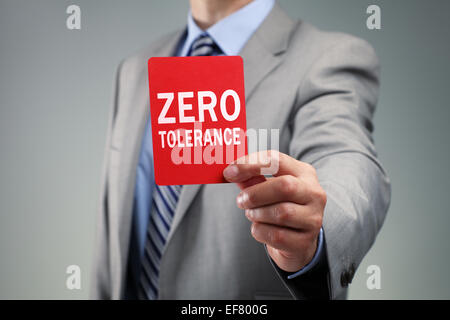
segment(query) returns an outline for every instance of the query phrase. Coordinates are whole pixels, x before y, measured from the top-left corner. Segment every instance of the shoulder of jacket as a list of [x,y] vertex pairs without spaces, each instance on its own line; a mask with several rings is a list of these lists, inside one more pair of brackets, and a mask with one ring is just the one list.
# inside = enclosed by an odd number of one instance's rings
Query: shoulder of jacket
[[342,32],[330,31],[323,30],[305,21],[299,21],[291,39],[292,46],[300,46],[314,54],[315,57],[321,53],[339,46],[354,45],[366,46],[372,49],[372,46],[365,40],[356,36]]

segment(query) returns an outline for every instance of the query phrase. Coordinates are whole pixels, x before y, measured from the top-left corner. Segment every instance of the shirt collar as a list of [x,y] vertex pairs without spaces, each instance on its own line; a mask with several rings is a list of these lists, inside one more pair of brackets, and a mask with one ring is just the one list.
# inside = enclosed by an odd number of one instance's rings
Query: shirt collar
[[241,50],[252,35],[270,12],[274,5],[275,0],[254,0],[247,5],[230,15],[219,21],[205,31],[200,28],[195,22],[189,11],[187,22],[187,36],[179,54],[181,56],[186,56],[193,42],[197,37],[205,32],[210,35],[219,47],[221,48],[225,55],[238,55]]

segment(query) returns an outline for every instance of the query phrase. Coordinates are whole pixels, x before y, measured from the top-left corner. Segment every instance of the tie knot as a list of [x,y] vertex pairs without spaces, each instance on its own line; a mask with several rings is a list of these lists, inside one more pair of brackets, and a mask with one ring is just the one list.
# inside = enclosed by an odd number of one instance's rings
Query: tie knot
[[223,52],[210,36],[206,33],[203,33],[194,40],[191,46],[190,52],[189,55],[192,56],[208,56],[223,55]]

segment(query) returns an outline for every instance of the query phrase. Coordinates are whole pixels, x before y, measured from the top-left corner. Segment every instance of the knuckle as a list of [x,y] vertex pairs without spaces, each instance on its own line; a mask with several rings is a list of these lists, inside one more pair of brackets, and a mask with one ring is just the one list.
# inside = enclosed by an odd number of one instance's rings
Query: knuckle
[[297,186],[298,184],[297,179],[292,176],[288,175],[284,176],[281,176],[279,182],[279,191],[284,195],[285,195],[289,196],[293,194],[297,191]]
[[323,206],[326,204],[327,198],[326,192],[319,186],[318,187],[312,188],[311,191],[311,195],[313,199],[313,200],[318,201],[316,202],[322,206]]
[[322,227],[323,221],[323,216],[320,214],[316,214],[313,218],[312,216],[311,222],[312,226],[315,231],[319,232],[320,228]]
[[327,199],[327,195],[325,191],[321,188],[319,192],[318,193],[318,200],[320,204],[324,207],[326,205]]
[[315,173],[316,171],[314,167],[310,164],[305,162],[303,162],[305,170],[311,172],[311,173]]
[[293,213],[293,209],[291,205],[288,203],[281,203],[275,207],[275,221],[281,224],[288,221],[291,217]]

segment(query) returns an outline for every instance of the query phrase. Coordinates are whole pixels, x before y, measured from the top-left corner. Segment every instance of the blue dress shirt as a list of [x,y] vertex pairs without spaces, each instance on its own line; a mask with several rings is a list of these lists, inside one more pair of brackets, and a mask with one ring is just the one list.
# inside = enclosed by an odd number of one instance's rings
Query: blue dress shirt
[[[133,227],[130,244],[129,267],[128,280],[135,283],[128,283],[134,288],[139,278],[141,259],[144,252],[146,237],[147,225],[151,208],[152,199],[151,199],[154,183],[152,142],[150,121],[148,121],[144,133],[136,176],[133,213]],[[206,30],[206,31],[223,51],[225,55],[238,55],[243,47],[269,13],[274,5],[275,0],[255,0],[250,3],[239,10],[221,20]],[[187,31],[186,36],[178,46],[177,56],[186,56],[194,40],[205,31],[198,27],[189,11],[187,22]],[[321,255],[323,244],[323,229],[319,234],[318,248],[314,257],[309,264],[297,272],[288,276],[289,280],[306,272],[316,265]]]

